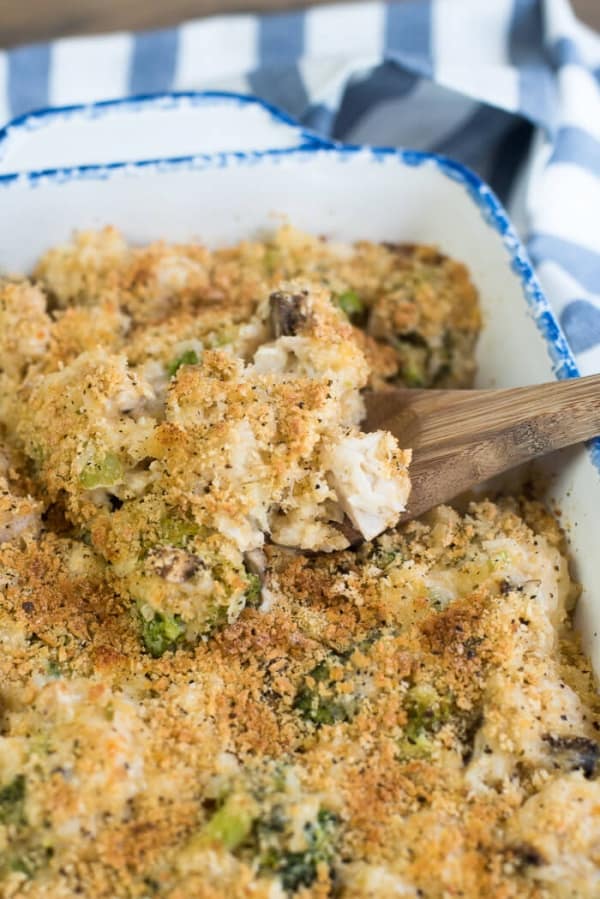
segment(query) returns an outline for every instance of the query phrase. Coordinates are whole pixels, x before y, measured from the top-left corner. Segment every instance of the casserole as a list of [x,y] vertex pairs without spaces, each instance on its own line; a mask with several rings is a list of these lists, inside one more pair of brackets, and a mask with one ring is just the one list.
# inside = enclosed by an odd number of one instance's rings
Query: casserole
[[[382,456],[372,447],[357,466],[358,442],[379,437],[354,433],[370,353],[372,376],[422,383],[467,383],[474,367],[471,352],[480,319],[466,261],[482,297],[486,326],[479,354],[480,384],[573,375],[572,361],[505,215],[485,185],[451,161],[404,152],[329,146],[251,100],[214,95],[163,98],[34,116],[5,134],[5,165],[15,145],[36,165],[36,138],[45,133],[56,165],[63,144],[86,165],[3,177],[15,225],[5,230],[7,267],[33,271],[37,283],[4,281],[0,293],[1,414],[8,445],[1,488],[6,537],[0,565],[3,729],[0,749],[0,876],[8,895],[183,896],[313,896],[480,895],[597,895],[599,726],[593,680],[563,619],[577,592],[568,575],[563,540],[553,519],[529,496],[472,504],[464,516],[446,506],[348,552],[344,515],[364,533],[379,488],[353,488],[357,470],[390,462],[405,489],[407,455],[390,444]],[[140,153],[138,114],[158,127],[163,153],[181,125],[234,148],[237,132],[262,122],[262,149],[146,162],[94,163],[118,137],[123,156]],[[545,468],[548,499],[571,500],[560,460]],[[109,221],[137,245],[161,236],[187,242],[128,248],[116,229],[81,232],[70,245],[71,232]],[[333,245],[285,226],[272,233],[282,219],[334,239]],[[593,560],[585,540],[571,542],[583,565]],[[10,488],[22,462],[11,453],[25,453],[24,485]],[[334,553],[292,553],[285,546],[342,550]],[[570,530],[585,522],[579,497]],[[382,243],[338,244],[364,235]],[[265,148],[270,126],[282,147]]]
[[[0,132],[0,191],[3,221],[0,242],[0,271],[26,273],[48,247],[68,239],[73,230],[114,224],[135,244],[166,237],[173,241],[201,238],[212,245],[231,243],[288,220],[301,229],[339,239],[397,240],[432,243],[468,265],[481,299],[484,323],[477,351],[477,387],[507,387],[578,375],[576,364],[518,237],[498,200],[478,177],[459,164],[430,154],[403,150],[335,146],[300,127],[282,113],[256,99],[231,94],[209,92],[155,96],[33,113],[13,122]],[[569,541],[575,576],[583,585],[576,621],[596,670],[600,662],[600,577],[595,561],[597,510],[600,506],[600,441],[548,457],[538,468],[547,479],[547,497],[560,512]]]

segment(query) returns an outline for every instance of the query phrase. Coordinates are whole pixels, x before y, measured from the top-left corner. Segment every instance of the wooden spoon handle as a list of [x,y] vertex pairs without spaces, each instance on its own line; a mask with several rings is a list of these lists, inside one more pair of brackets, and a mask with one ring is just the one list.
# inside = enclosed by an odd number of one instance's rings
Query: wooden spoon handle
[[514,389],[459,391],[399,390],[367,398],[367,430],[378,428],[389,430],[398,438],[402,446],[414,448],[411,469],[412,492],[406,517],[412,517],[492,477],[527,461],[600,434],[600,374],[586,377]]

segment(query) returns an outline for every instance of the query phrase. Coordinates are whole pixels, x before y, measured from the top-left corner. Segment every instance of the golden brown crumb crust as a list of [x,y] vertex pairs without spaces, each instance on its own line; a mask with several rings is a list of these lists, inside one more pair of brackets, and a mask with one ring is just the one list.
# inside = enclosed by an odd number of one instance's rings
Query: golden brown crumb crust
[[[244,381],[238,373],[265,340],[264,298],[275,285],[301,275],[332,294],[354,322],[327,311],[311,323],[334,346],[340,372],[351,366],[359,386],[401,376],[409,383],[467,384],[473,370],[472,348],[480,324],[476,296],[465,269],[430,247],[358,245],[349,253],[287,228],[269,239],[219,251],[162,244],[135,251],[109,228],[49,253],[37,266],[38,285],[7,283],[0,302],[3,447],[0,461],[0,894],[5,897],[119,899],[371,897],[497,897],[503,899],[597,896],[600,892],[599,709],[590,667],[574,637],[570,615],[577,590],[569,575],[562,532],[541,504],[522,498],[475,503],[463,514],[444,506],[351,552],[303,553],[268,544],[252,563],[210,525],[213,517],[241,507],[227,480],[190,497],[189,474],[202,481],[197,449],[214,414],[209,451],[219,454],[219,403],[229,394],[227,428],[239,419],[255,429],[277,401],[283,413],[271,423],[274,480],[312,433],[305,423],[316,410],[328,414],[331,385],[315,379],[279,385],[267,368]],[[182,621],[195,620],[188,587],[209,578],[215,629],[192,643],[178,643]],[[104,481],[121,476],[127,462],[128,479],[107,495]],[[172,460],[168,478],[156,479],[163,452]],[[168,619],[148,618],[150,608],[177,612]],[[152,404],[167,380],[160,414]],[[131,604],[136,589],[153,602]],[[98,462],[89,445],[109,448]],[[15,396],[32,411],[19,417]],[[243,601],[232,616],[232,596]]]

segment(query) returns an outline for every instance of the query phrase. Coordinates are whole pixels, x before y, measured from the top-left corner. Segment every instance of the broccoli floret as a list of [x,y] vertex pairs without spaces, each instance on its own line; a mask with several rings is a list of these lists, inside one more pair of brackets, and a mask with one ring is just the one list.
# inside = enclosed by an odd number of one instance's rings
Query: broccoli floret
[[235,329],[231,328],[225,328],[208,336],[205,341],[207,346],[212,349],[217,349],[232,343],[236,335]]
[[54,849],[50,846],[34,846],[32,847],[24,848],[20,854],[12,857],[9,862],[8,867],[11,871],[20,873],[29,879],[33,878],[37,872],[47,864],[54,854]]
[[399,335],[393,342],[396,349],[400,365],[400,380],[409,387],[422,387],[427,386],[429,379],[428,371],[429,367],[430,351],[426,341],[417,333]]
[[334,683],[331,679],[330,664],[324,660],[311,670],[304,680],[294,700],[293,707],[306,719],[317,725],[331,724],[347,721],[353,717],[355,710],[355,704],[352,696],[338,694]]
[[293,820],[298,813],[295,803],[288,807],[288,799],[278,791],[271,793],[274,782],[252,790],[232,792],[199,831],[192,837],[186,851],[194,853],[209,847],[222,848],[254,866],[262,876],[278,878],[287,893],[292,894],[304,886],[308,887],[316,880],[319,866],[323,864],[328,866],[333,880],[333,868],[339,825],[338,817],[327,808],[320,808],[314,817],[303,825],[301,841]]
[[335,856],[335,843],[339,822],[337,816],[326,809],[320,809],[316,820],[305,825],[306,848],[302,851],[289,851],[271,846],[262,859],[260,868],[264,872],[271,871],[279,877],[284,888],[290,895],[302,887],[311,887],[317,876],[318,866],[323,863],[329,866],[331,880],[334,876],[334,868],[332,863]]
[[405,550],[403,545],[398,545],[398,534],[386,533],[373,541],[362,544],[358,549],[356,555],[357,560],[361,563],[368,563],[380,569],[381,572],[387,572],[393,566],[401,566],[406,559]]
[[50,659],[47,664],[47,672],[50,677],[57,678],[61,677],[62,673],[62,669],[59,663],[56,659]]
[[420,366],[418,366],[413,363],[406,363],[402,369],[402,379],[408,387],[417,388],[423,388],[426,384],[426,379]]
[[194,855],[198,850],[202,851],[208,848],[219,848],[239,855],[243,847],[253,846],[253,828],[258,811],[255,801],[251,795],[244,792],[230,794],[202,827],[190,839],[184,851],[184,855]]
[[356,291],[349,289],[334,297],[335,302],[344,313],[350,322],[358,323],[363,321],[366,309],[365,304]]
[[26,857],[18,856],[11,860],[10,865],[10,870],[23,874],[29,878],[33,875],[34,871]]
[[86,489],[93,489],[99,487],[109,487],[119,482],[123,476],[123,466],[118,456],[113,453],[108,453],[102,457],[97,457],[86,464],[79,476],[79,480],[82,486]]
[[363,640],[343,651],[332,651],[304,676],[294,699],[293,707],[303,718],[319,727],[353,720],[359,710],[362,701],[372,694],[374,687],[372,675],[367,669],[357,669],[352,661],[356,650],[369,654],[373,645],[382,636],[378,630],[374,628]]
[[371,561],[378,567],[383,570],[388,568],[395,560],[397,556],[397,553],[380,549],[375,553],[373,555]]
[[149,654],[158,659],[165,651],[175,649],[185,631],[185,625],[179,616],[156,612],[149,620],[140,614],[142,639],[145,647]]
[[263,260],[267,275],[273,275],[281,263],[281,256],[279,248],[275,246],[267,246],[265,249]]
[[167,372],[170,378],[174,377],[180,368],[185,365],[193,365],[198,364],[199,358],[195,350],[191,349],[188,349],[170,363],[167,366]]
[[171,546],[179,547],[183,547],[189,539],[199,534],[201,530],[197,524],[193,521],[183,519],[169,515],[165,515],[160,522],[159,531],[162,542]]
[[446,379],[452,374],[455,352],[455,341],[453,332],[446,330],[443,335],[441,348],[432,354],[432,361],[435,371],[431,380],[431,386],[443,385]]
[[25,819],[24,812],[24,804],[26,792],[26,781],[24,775],[20,774],[0,790],[0,823],[5,824],[23,824]]
[[[226,547],[222,553],[217,541],[201,526],[196,527],[194,523],[169,515],[162,518],[157,529],[150,531],[150,538],[145,545],[141,543],[137,561],[123,577],[124,587],[135,599],[141,619],[141,634],[148,653],[156,657],[184,640],[190,643],[235,619],[248,599],[247,591],[250,587],[251,599],[255,597],[257,584],[244,568],[242,558]],[[181,616],[181,600],[186,600],[193,590],[195,601],[193,615]]]
[[427,757],[431,753],[432,745],[432,739],[438,732],[450,719],[452,711],[451,703],[448,698],[441,696],[431,685],[423,684],[411,688],[407,693],[404,702],[407,719],[400,747],[402,757],[409,758]]
[[225,802],[213,815],[206,824],[198,836],[198,842],[203,845],[218,843],[230,851],[237,849],[250,835],[256,816],[254,803],[247,796],[234,794],[229,797]]
[[393,565],[401,565],[405,558],[401,549],[397,548],[393,548],[387,549],[376,543],[369,561],[370,561],[382,571],[386,571]]
[[246,601],[249,606],[255,606],[259,604],[261,597],[261,582],[259,576],[251,572],[247,573],[248,582],[248,586],[246,590]]
[[400,365],[399,379],[409,387],[428,387],[442,385],[452,373],[454,354],[454,336],[448,331],[444,332],[441,343],[430,344],[422,334],[415,331],[397,335],[391,339],[391,344],[395,347]]

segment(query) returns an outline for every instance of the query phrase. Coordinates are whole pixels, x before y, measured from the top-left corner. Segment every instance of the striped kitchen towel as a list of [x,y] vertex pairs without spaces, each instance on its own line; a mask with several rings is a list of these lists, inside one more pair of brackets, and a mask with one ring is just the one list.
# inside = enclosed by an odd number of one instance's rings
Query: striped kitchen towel
[[171,90],[215,88],[254,93],[282,107],[311,128],[343,141],[412,147],[445,153],[471,166],[487,179],[508,204],[527,244],[543,285],[556,310],[583,373],[600,371],[600,38],[576,20],[566,0],[406,0],[400,3],[358,2],[265,16],[237,15],[189,22],[173,29],[146,33],[63,39],[0,53],[0,122],[37,108]]

